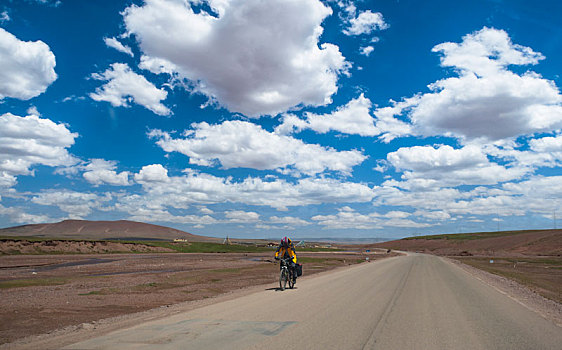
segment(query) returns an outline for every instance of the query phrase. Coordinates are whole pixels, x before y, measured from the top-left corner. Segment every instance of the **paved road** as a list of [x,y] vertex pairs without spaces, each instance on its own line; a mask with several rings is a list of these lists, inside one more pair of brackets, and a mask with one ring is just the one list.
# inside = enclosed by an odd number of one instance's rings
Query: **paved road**
[[299,280],[295,290],[275,291],[272,284],[271,289],[133,327],[69,346],[65,349],[324,349],[534,349],[562,349],[562,329],[475,278],[460,268],[437,257],[416,254],[408,256],[392,258],[370,263],[304,280]]

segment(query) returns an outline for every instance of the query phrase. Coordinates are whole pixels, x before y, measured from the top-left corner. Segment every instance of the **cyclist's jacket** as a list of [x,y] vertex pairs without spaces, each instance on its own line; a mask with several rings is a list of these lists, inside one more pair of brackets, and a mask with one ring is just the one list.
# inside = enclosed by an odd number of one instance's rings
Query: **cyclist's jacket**
[[297,263],[297,257],[292,243],[289,243],[289,247],[285,248],[280,245],[275,253],[275,257],[284,258],[282,259],[288,258],[292,258],[293,263]]

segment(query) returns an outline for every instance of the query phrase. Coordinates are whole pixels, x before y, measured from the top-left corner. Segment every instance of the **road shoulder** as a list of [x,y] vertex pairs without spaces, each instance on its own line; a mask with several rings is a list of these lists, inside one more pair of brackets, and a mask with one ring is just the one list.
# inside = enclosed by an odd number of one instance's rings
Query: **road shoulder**
[[529,288],[517,282],[504,277],[490,273],[468,265],[454,259],[442,257],[445,260],[459,267],[484,283],[488,284],[495,289],[528,309],[537,313],[547,320],[551,321],[562,328],[562,304],[544,297],[535,292]]

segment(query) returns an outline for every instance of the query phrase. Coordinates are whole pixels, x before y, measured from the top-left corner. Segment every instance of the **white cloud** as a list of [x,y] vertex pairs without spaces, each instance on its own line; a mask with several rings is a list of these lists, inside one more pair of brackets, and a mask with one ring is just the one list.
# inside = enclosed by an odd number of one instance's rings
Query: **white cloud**
[[429,186],[435,186],[446,187],[464,185],[489,185],[518,179],[532,171],[526,167],[512,167],[508,168],[489,161],[486,155],[481,148],[473,145],[466,146],[460,149],[455,149],[447,145],[442,145],[436,148],[431,146],[418,146],[401,148],[387,155],[387,161],[400,171],[404,171],[403,180],[421,180]]
[[115,170],[117,166],[115,161],[109,161],[101,159],[92,159],[89,164],[85,166],[83,176],[88,182],[98,186],[103,184],[107,184],[117,186],[126,186],[130,185],[129,180],[129,172],[125,172],[117,173]]
[[17,178],[13,175],[8,174],[6,171],[0,171],[0,190],[4,188],[8,188],[8,189],[16,185],[17,181]]
[[534,72],[528,72],[520,75],[508,70],[508,66],[536,64],[544,57],[530,48],[513,44],[505,31],[485,27],[479,31],[465,36],[460,44],[454,43],[445,43],[435,46],[433,52],[442,52],[441,66],[446,67],[454,67],[459,76],[443,79],[429,85],[431,92],[406,99],[402,102],[381,110],[387,119],[393,114],[398,115],[406,112],[412,123],[412,130],[403,129],[404,134],[414,134],[427,136],[438,135],[456,136],[465,142],[487,142],[514,138],[518,136],[562,128],[562,96],[553,81],[546,80]]
[[201,228],[207,225],[218,224],[218,220],[208,215],[199,216],[195,215],[174,215],[165,210],[147,210],[141,208],[128,213],[132,215],[128,219],[130,220],[144,222],[155,222],[174,223],[195,225],[193,227]]
[[0,70],[0,101],[7,97],[18,98],[16,99],[27,100],[39,95],[45,91],[49,85],[57,79],[57,75],[54,69],[56,64],[55,60],[55,56],[51,51],[48,45],[41,41],[29,42],[19,40],[15,36],[4,29],[0,27],[0,62],[2,62],[2,67]]
[[311,218],[314,221],[318,222],[318,224],[330,229],[363,229],[367,230],[372,229],[381,229],[384,227],[398,227],[419,228],[432,226],[432,224],[416,222],[407,218],[410,214],[408,213],[395,211],[382,215],[376,212],[365,214],[359,213],[349,207],[345,207],[340,209],[337,214],[329,215],[318,215]]
[[0,14],[0,23],[2,23],[10,21],[11,19],[7,11],[6,10],[1,13]]
[[166,182],[170,179],[168,177],[167,170],[160,164],[154,164],[148,165],[143,167],[138,174],[135,174],[134,177],[135,181],[139,183],[149,183],[153,182],[162,183]]
[[189,171],[183,176],[159,177],[159,181],[141,181],[135,176],[136,180],[141,183],[146,193],[143,197],[152,206],[160,209],[166,206],[177,208],[185,208],[192,204],[203,205],[217,203],[240,203],[249,205],[268,206],[281,210],[287,210],[287,207],[304,206],[314,204],[368,202],[373,199],[374,193],[371,188],[361,183],[343,182],[332,179],[314,179],[308,178],[299,180],[295,183],[290,183],[284,180],[276,179],[268,181],[257,178],[248,177],[242,181],[236,182],[229,178],[224,178]]
[[449,42],[443,43],[434,47],[432,52],[442,52],[441,65],[445,67],[453,67],[467,73],[473,73],[481,77],[493,75],[511,65],[521,65],[536,64],[545,57],[542,54],[534,52],[531,48],[512,43],[508,35],[505,31],[484,27],[483,30],[464,36],[461,44]]
[[547,137],[535,139],[530,139],[528,142],[529,150],[517,150],[522,146],[515,143],[508,143],[501,145],[484,145],[483,150],[489,155],[496,158],[501,159],[511,166],[522,168],[524,167],[535,170],[541,167],[554,167],[562,165],[562,151],[559,145],[561,137],[558,136],[554,137]]
[[54,190],[42,192],[31,199],[32,202],[38,204],[48,206],[55,206],[67,213],[69,218],[74,219],[82,219],[92,213],[93,209],[97,209],[101,208],[102,204],[111,200],[112,198],[111,194],[106,194],[103,196],[93,193],[86,193],[67,190],[57,191]]
[[376,117],[375,124],[377,130],[380,135],[379,137],[383,142],[388,143],[394,139],[401,136],[414,134],[414,127],[410,124],[404,121],[395,118],[395,115],[401,114],[404,108],[405,108],[411,104],[406,101],[397,103],[392,100],[393,106],[379,108],[374,111]]
[[480,186],[470,190],[462,190],[450,188],[439,188],[439,186],[429,186],[421,188],[409,187],[394,187],[400,183],[389,181],[374,189],[376,194],[373,204],[377,206],[392,207],[408,207],[417,210],[411,215],[434,221],[452,221],[457,220],[468,221],[461,216],[471,215],[470,222],[482,222],[482,217],[498,216],[505,218],[536,214],[551,218],[554,211],[559,209],[562,204],[562,176],[533,176],[528,179],[518,182],[510,182],[504,183],[500,186]]
[[[129,220],[144,222],[153,222],[174,223],[194,225],[198,227],[218,223],[218,220],[208,215],[189,215],[173,214],[165,208],[170,199],[157,196],[153,198],[135,194],[127,194],[129,195],[120,196],[115,204],[111,209],[118,211],[129,213]],[[184,210],[184,206],[179,205]]]
[[451,218],[451,216],[448,212],[440,210],[432,211],[422,210],[418,210],[412,214],[414,215],[412,216],[418,217],[422,217],[430,220],[439,221],[443,221],[447,220]]
[[225,216],[228,220],[228,222],[233,223],[251,223],[259,221],[259,219],[260,215],[258,213],[254,212],[249,212],[237,210],[233,210],[225,212]]
[[372,46],[365,46],[367,47],[362,47],[360,50],[360,54],[368,57],[374,51],[374,47]]
[[361,214],[356,212],[340,211],[336,214],[332,215],[317,215],[312,217],[311,220],[315,221],[320,225],[324,226],[331,229],[382,229],[381,221],[377,213],[367,214]]
[[160,102],[166,99],[168,93],[163,89],[158,89],[143,76],[133,72],[127,64],[119,63],[113,63],[105,72],[92,74],[92,77],[97,80],[106,81],[106,83],[100,87],[96,88],[95,93],[88,94],[94,101],[106,101],[117,107],[129,107],[131,102],[138,104],[159,115],[170,115],[171,111]]
[[[146,0],[143,6],[132,5],[124,11],[124,20],[127,30],[137,38],[141,49],[145,56],[145,67],[155,67],[154,73],[172,70],[180,78],[189,80],[191,88],[217,101],[232,112],[239,112],[252,117],[263,115],[274,115],[302,105],[325,105],[331,102],[331,97],[337,90],[338,75],[347,71],[349,65],[336,45],[318,42],[323,30],[321,23],[333,11],[318,0],[304,0],[300,1],[274,0],[268,1],[252,0],[206,1],[215,13],[211,14],[204,10],[194,12],[190,2],[166,0]],[[159,61],[155,64],[153,58]]]
[[39,117],[41,116],[41,114],[35,106],[31,106],[27,109],[26,113],[29,115],[33,115]]
[[330,114],[322,115],[318,115],[311,113],[305,113],[305,120],[300,119],[293,115],[288,114],[284,116],[283,123],[276,128],[276,133],[284,134],[305,129],[311,129],[320,133],[326,133],[332,130],[347,134],[357,134],[363,136],[374,136],[380,133],[374,124],[374,120],[370,114],[371,101],[362,94],[357,98],[352,100],[344,106],[338,108]]
[[276,224],[283,224],[287,227],[299,226],[303,226],[310,225],[311,223],[305,220],[296,217],[288,216],[271,216],[268,221],[269,223]]
[[243,121],[226,121],[221,124],[211,125],[205,122],[193,124],[193,130],[188,130],[183,134],[187,137],[183,139],[173,139],[165,132],[154,130],[148,136],[159,139],[155,142],[166,152],[179,152],[190,157],[189,163],[206,166],[213,166],[219,163],[224,169],[239,168],[251,168],[261,170],[275,170],[286,173],[293,172],[311,175],[328,171],[334,171],[349,174],[354,166],[363,162],[367,157],[357,150],[347,151],[338,151],[334,149],[306,143],[291,137],[268,132],[255,124]]
[[382,14],[378,12],[374,13],[369,10],[362,12],[355,18],[351,18],[349,21],[349,27],[342,32],[347,35],[355,35],[370,34],[377,30],[382,30],[386,29],[390,26],[385,22]]
[[214,213],[214,211],[204,206],[201,206],[199,209],[199,210],[201,213],[209,215]]
[[60,166],[71,166],[78,161],[66,149],[74,144],[74,139],[79,135],[70,132],[64,124],[57,124],[50,120],[41,118],[36,115],[21,117],[9,113],[0,116],[0,184],[12,186],[16,183],[15,176],[32,174],[31,167],[38,164],[55,167]]
[[115,38],[114,37],[110,38],[105,37],[107,38],[104,38],[104,41],[107,46],[115,49],[132,57],[134,56],[132,50],[129,46],[124,45]]
[[50,222],[54,222],[55,220],[45,215],[37,215],[33,214],[25,213],[22,209],[14,207],[5,207],[0,204],[0,216],[6,216],[9,218],[9,222],[17,224],[34,224]]
[[40,4],[49,6],[53,7],[57,7],[61,5],[63,1],[59,0],[28,0],[31,1],[35,1],[35,2]]
[[552,215],[553,210],[560,210],[562,203],[562,176],[534,176],[528,180],[517,183],[507,183],[502,186],[506,193],[513,196],[515,203],[511,204],[518,209],[526,211],[530,211],[543,214]]
[[547,153],[545,152],[558,154],[562,153],[562,135],[559,135],[555,137],[547,137],[535,139],[530,140],[529,144],[531,149],[536,152]]

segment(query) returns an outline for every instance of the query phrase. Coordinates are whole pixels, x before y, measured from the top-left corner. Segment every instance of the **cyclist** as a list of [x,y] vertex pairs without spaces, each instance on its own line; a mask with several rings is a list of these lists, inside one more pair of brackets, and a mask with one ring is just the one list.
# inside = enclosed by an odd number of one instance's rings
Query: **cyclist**
[[275,253],[275,260],[284,259],[292,258],[289,262],[289,267],[293,272],[293,281],[296,281],[297,276],[296,269],[297,256],[296,255],[294,246],[291,240],[287,237],[283,237],[277,250]]

